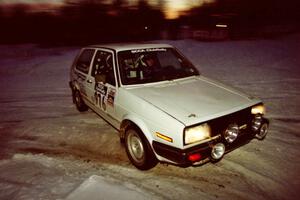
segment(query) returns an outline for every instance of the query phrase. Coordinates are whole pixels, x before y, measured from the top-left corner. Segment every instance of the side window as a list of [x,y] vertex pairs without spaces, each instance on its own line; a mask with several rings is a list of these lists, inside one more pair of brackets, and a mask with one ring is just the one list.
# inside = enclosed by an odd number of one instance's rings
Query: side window
[[95,58],[93,63],[92,72],[91,76],[95,77],[96,82],[103,82],[108,83],[114,86],[115,86],[115,79],[114,74],[113,63],[112,61],[113,57],[112,53],[98,50],[96,53]]
[[80,55],[77,61],[76,65],[76,69],[82,72],[87,74],[89,70],[90,64],[94,54],[95,50],[93,49],[85,49]]

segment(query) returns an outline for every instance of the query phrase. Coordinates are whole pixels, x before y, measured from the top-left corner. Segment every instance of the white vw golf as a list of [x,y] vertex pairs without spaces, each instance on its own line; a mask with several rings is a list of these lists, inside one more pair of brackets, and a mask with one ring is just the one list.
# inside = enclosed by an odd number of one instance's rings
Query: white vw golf
[[199,73],[192,63],[173,47],[165,44],[113,44],[111,45],[96,45],[83,48],[75,59],[70,72],[70,85],[73,97],[73,101],[80,112],[85,111],[89,108],[97,113],[120,132],[120,137],[125,146],[128,157],[134,166],[142,170],[146,170],[155,166],[158,161],[183,166],[198,165],[210,161],[219,161],[225,153],[244,144],[254,138],[263,139],[267,134],[269,122],[262,116],[266,113],[264,106],[260,100],[230,87],[208,78]]

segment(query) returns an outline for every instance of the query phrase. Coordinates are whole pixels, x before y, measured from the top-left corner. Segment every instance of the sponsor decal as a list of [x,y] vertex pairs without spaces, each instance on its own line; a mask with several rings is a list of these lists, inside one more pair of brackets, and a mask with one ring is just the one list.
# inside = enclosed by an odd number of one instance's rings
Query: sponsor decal
[[131,50],[131,53],[138,53],[147,52],[162,51],[167,51],[167,49],[165,48],[151,48],[147,49],[139,49]]
[[104,83],[98,82],[95,87],[96,92],[99,92],[97,93],[101,94],[105,96],[107,91],[107,87],[103,84]]
[[107,104],[113,107],[114,107],[115,91],[116,93],[115,89],[111,88],[110,87],[108,92],[107,99]]

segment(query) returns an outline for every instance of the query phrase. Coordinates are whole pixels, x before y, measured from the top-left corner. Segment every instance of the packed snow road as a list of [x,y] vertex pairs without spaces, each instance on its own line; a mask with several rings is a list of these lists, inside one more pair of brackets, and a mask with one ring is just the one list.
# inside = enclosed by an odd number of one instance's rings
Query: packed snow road
[[[206,43],[189,40],[181,41],[158,41],[172,44],[182,51],[199,69],[204,75],[215,78],[262,98],[267,106],[267,116],[271,121],[270,133],[264,141],[253,140],[248,144],[233,151],[216,164],[209,163],[199,167],[180,168],[175,166],[160,164],[152,170],[144,172],[136,170],[129,162],[124,149],[119,142],[117,131],[92,112],[78,113],[71,100],[71,93],[68,87],[69,67],[79,48],[40,48],[34,45],[26,45],[0,46],[0,195],[0,199],[64,199],[87,178],[95,174],[110,180],[114,180],[115,184],[129,186],[153,199],[297,199],[297,192],[300,188],[300,84],[300,34],[272,40],[231,41]],[[111,193],[117,192],[112,189]]]

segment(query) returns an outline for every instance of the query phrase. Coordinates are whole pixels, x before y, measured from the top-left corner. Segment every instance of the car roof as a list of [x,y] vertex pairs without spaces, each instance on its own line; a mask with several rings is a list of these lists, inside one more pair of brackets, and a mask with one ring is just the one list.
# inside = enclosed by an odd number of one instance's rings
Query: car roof
[[140,49],[157,48],[172,48],[174,47],[168,44],[163,44],[145,43],[120,43],[116,44],[106,44],[92,45],[88,47],[99,48],[111,49],[117,51],[131,50],[136,49]]

